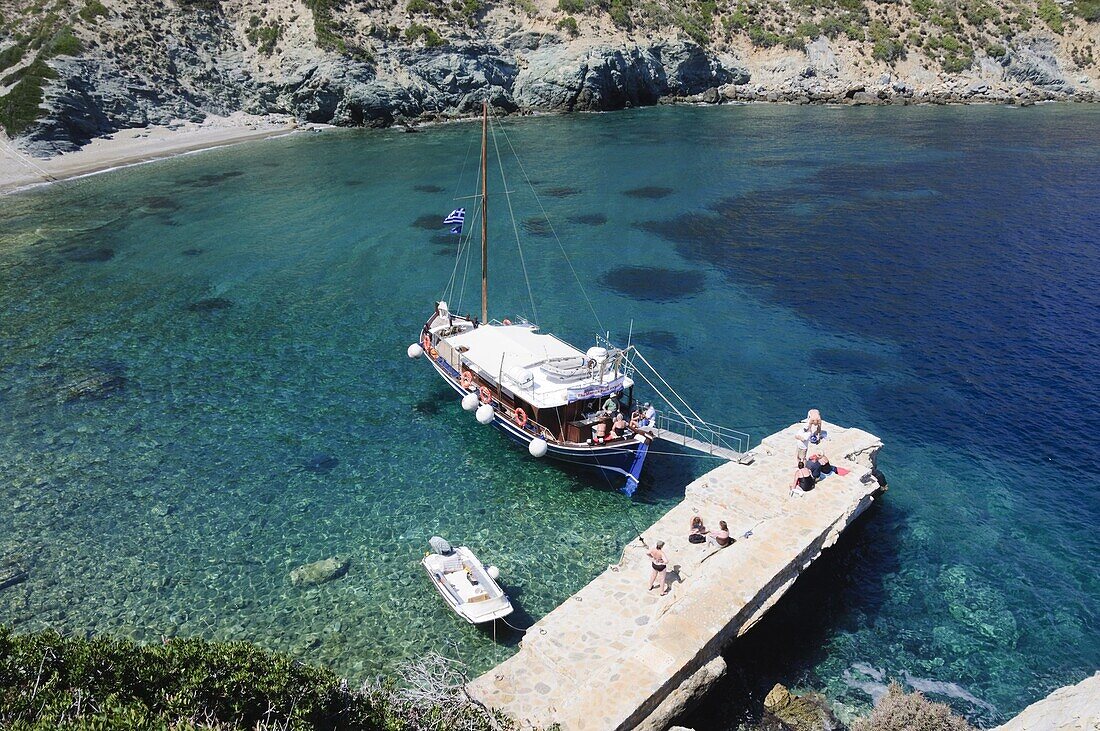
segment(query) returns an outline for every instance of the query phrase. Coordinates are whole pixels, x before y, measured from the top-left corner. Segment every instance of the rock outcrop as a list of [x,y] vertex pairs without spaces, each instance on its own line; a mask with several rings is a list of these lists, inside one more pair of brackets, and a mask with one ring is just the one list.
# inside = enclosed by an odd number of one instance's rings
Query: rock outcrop
[[1045,698],[1030,705],[1013,719],[992,731],[1092,731],[1100,722],[1100,671],[1074,685],[1060,688]]

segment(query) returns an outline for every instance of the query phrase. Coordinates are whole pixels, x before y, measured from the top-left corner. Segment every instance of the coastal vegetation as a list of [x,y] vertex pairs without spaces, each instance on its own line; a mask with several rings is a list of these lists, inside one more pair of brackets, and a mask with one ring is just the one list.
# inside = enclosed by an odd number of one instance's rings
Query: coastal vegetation
[[0,727],[30,731],[62,729],[213,729],[220,731],[262,729],[344,729],[348,731],[423,731],[508,729],[511,725],[468,699],[461,687],[466,678],[441,661],[412,669],[405,690],[379,681],[355,689],[331,672],[243,642],[211,642],[195,639],[170,639],[158,644],[141,645],[129,640],[100,637],[88,639],[49,632],[23,635],[0,625]]

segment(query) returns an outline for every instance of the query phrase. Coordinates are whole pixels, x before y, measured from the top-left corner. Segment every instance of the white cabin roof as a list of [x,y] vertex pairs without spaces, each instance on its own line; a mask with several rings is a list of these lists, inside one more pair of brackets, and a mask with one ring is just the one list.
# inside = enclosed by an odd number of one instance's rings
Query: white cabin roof
[[[593,397],[611,387],[616,378],[614,372],[608,371],[602,377],[581,378],[564,383],[554,380],[539,366],[546,360],[556,358],[585,358],[586,354],[575,347],[551,335],[537,332],[535,326],[525,324],[503,325],[485,325],[445,338],[452,347],[467,350],[461,351],[462,361],[496,384],[504,373],[502,386],[520,398],[539,408],[557,407],[580,399],[579,390],[593,388]],[[510,380],[507,374],[514,369],[527,369],[533,377],[528,385],[520,386]],[[620,375],[622,382],[614,390],[632,387],[633,381]]]

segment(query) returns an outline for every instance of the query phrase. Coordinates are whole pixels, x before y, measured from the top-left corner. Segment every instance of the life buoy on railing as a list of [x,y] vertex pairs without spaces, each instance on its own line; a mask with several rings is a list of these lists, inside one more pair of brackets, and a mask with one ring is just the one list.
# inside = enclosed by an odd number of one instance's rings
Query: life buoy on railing
[[425,333],[422,340],[423,346],[425,351],[428,351],[431,347],[431,339],[429,334]]
[[514,417],[517,425],[522,429],[526,427],[528,420],[528,418],[525,412],[522,408],[517,408],[514,413]]
[[460,382],[464,389],[469,389],[473,382],[473,377],[471,371],[464,370],[461,375]]
[[429,351],[430,356],[434,359],[438,358],[439,353],[438,352],[436,348],[430,346]]
[[481,386],[479,392],[480,399],[482,403],[487,404],[491,403],[492,399],[492,395],[490,390],[485,386]]
[[510,326],[512,324],[510,320],[506,318],[502,322],[502,324],[506,326]]

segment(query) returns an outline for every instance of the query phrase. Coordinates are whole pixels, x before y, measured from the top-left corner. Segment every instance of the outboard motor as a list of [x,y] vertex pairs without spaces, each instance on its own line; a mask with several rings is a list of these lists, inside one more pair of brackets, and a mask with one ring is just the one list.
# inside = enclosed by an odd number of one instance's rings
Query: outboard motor
[[433,551],[437,554],[443,556],[449,556],[455,551],[446,539],[438,536],[433,536],[429,539],[429,543]]

